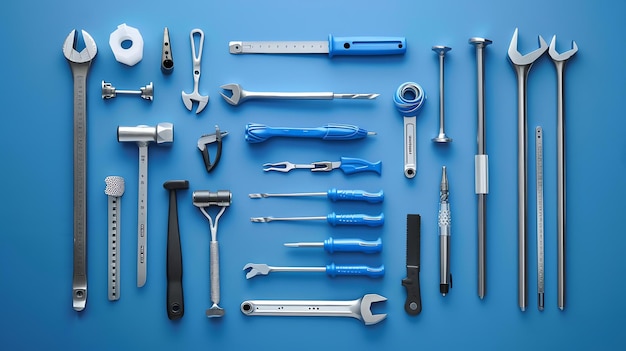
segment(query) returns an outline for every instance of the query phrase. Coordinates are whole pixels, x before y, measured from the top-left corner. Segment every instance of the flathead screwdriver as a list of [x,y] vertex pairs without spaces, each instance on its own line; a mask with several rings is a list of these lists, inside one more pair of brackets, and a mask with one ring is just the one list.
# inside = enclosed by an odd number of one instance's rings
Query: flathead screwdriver
[[334,226],[337,225],[363,225],[372,227],[384,225],[384,216],[382,213],[377,216],[373,216],[362,214],[336,214],[334,212],[326,216],[306,217],[273,217],[269,216],[265,217],[252,217],[250,221],[257,223],[268,223],[274,221],[294,221],[317,220],[325,220],[330,224]]
[[285,243],[284,246],[289,247],[313,247],[317,248],[321,247],[329,253],[340,252],[351,252],[374,253],[382,252],[382,241],[379,237],[376,241],[367,241],[359,239],[335,239],[331,237],[321,242],[307,242]]
[[371,193],[361,190],[340,190],[333,188],[325,192],[288,193],[255,193],[249,194],[249,197],[253,199],[273,197],[302,197],[321,196],[325,196],[332,201],[363,201],[371,203],[379,203],[383,201],[384,195],[382,190],[376,193]]

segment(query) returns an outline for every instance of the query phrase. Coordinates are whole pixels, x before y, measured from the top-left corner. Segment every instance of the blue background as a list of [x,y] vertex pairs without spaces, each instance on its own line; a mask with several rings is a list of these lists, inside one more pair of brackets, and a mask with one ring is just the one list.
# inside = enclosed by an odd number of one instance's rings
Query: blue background
[[[392,349],[403,348],[500,349],[577,349],[623,348],[622,328],[626,310],[623,250],[626,244],[623,226],[626,162],[625,121],[620,103],[625,90],[624,3],[606,1],[528,1],[521,3],[494,1],[349,1],[115,2],[47,1],[11,1],[3,5],[0,23],[4,39],[0,57],[3,128],[0,150],[4,162],[0,246],[0,295],[5,306],[0,328],[4,349],[288,349]],[[557,33],[557,51],[564,52],[575,39],[580,49],[566,67],[567,155],[567,310],[559,312],[556,302],[556,83],[554,66],[546,54],[533,65],[528,82],[529,169],[528,246],[528,310],[522,314],[517,305],[516,77],[506,53],[514,28],[520,27],[519,48],[523,54],[537,48],[537,34],[548,40]],[[88,30],[99,48],[88,78],[88,307],[79,314],[71,308],[72,239],[72,75],[60,47],[72,28]],[[408,53],[394,57],[357,57],[229,55],[227,45],[230,40],[324,40],[328,34],[406,36]],[[486,50],[487,152],[490,158],[490,193],[488,197],[487,297],[477,298],[476,202],[473,161],[476,150],[476,81],[474,48],[466,42],[475,35],[494,40]],[[149,256],[147,285],[135,288],[137,146],[116,142],[116,127],[165,122],[174,122],[175,141],[171,147],[149,147]],[[245,317],[238,307],[246,299],[355,299],[366,293],[379,293],[390,299],[374,309],[389,316],[385,321],[369,328],[354,319]],[[161,184],[168,179],[188,179],[192,188],[178,195],[184,265],[185,317],[176,323],[167,319],[165,307],[165,257],[168,195]],[[209,306],[209,223],[191,203],[192,190],[230,189],[234,200],[219,223],[218,239],[221,246],[221,306],[227,310],[224,319],[207,320],[204,310]],[[243,139],[244,124],[252,122],[278,126],[316,127],[332,122],[356,124],[379,134],[366,140],[334,143],[311,140],[276,140],[249,146]],[[122,199],[121,300],[109,303],[106,290],[107,243],[104,177],[117,174],[126,178],[126,192]],[[407,180],[402,173],[402,119],[391,101],[395,89],[406,80],[421,83],[429,98],[418,118],[418,174]],[[233,82],[255,91],[380,92],[376,101],[252,102],[233,108],[219,97],[219,85]],[[533,132],[535,125],[544,127],[546,310],[536,309],[535,190]],[[246,280],[241,269],[248,261],[280,265],[321,265],[331,262],[386,265],[386,276],[379,280],[282,273]],[[404,313],[405,214],[422,214],[422,314],[413,318]],[[451,265],[455,285],[447,297],[439,295],[437,216],[438,186],[442,164],[448,166],[453,216]],[[339,171],[315,175],[307,171],[265,174],[260,167],[264,162],[337,160],[343,155],[383,161],[383,173],[347,176]],[[247,199],[251,192],[324,191],[330,187],[386,191],[384,205],[334,203],[321,199]],[[250,223],[249,216],[324,215],[330,212],[386,213],[383,228],[331,227],[323,223]],[[329,255],[320,250],[283,248],[288,241],[318,241],[331,237],[383,238],[382,255]],[[212,99],[199,116],[184,109],[179,93],[193,89],[189,33],[195,27],[205,31],[200,91]],[[143,60],[132,68],[116,62],[107,39],[121,22],[140,29],[145,43]],[[446,58],[446,132],[455,140],[447,147],[430,142],[438,130],[438,60],[432,45],[452,46]],[[211,175],[206,172],[195,143],[201,134],[213,132],[215,123],[228,132],[221,162]],[[100,80],[107,80],[120,89],[134,89],[154,81],[156,98],[152,103],[124,95],[105,102],[100,97]],[[169,28],[176,68],[170,77],[159,71],[163,27]]]

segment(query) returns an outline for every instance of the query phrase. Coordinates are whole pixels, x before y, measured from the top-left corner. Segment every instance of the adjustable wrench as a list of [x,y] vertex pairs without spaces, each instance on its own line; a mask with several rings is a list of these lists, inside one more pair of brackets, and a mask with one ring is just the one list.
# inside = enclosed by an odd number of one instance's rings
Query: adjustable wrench
[[63,47],[63,53],[70,65],[73,74],[74,90],[73,106],[74,114],[73,120],[74,130],[74,154],[73,158],[74,168],[73,182],[74,186],[73,204],[74,228],[73,279],[73,309],[80,312],[85,308],[87,295],[86,242],[86,206],[87,202],[86,195],[86,87],[87,76],[91,63],[97,53],[97,47],[93,38],[85,31],[81,30],[85,48],[79,52],[75,49],[77,39],[76,30],[72,30],[66,38]]
[[250,316],[308,316],[351,317],[362,321],[367,325],[373,325],[385,319],[388,314],[372,314],[370,308],[372,303],[387,301],[386,297],[376,294],[366,294],[362,298],[354,300],[348,301],[316,300],[249,300],[242,303],[240,308],[243,314]]
[[558,306],[562,311],[565,306],[565,238],[566,231],[565,190],[565,129],[564,106],[564,72],[565,62],[577,52],[578,48],[576,43],[572,41],[572,49],[561,54],[556,51],[556,36],[553,37],[549,47],[549,54],[556,67],[557,77],[557,164],[557,255],[557,272]]
[[520,310],[525,311],[527,305],[526,268],[526,253],[527,231],[526,225],[527,193],[527,77],[533,63],[548,49],[548,45],[542,37],[538,36],[540,47],[534,51],[523,56],[517,51],[518,29],[516,28],[509,46],[508,53],[509,58],[515,69],[518,81],[518,299]]

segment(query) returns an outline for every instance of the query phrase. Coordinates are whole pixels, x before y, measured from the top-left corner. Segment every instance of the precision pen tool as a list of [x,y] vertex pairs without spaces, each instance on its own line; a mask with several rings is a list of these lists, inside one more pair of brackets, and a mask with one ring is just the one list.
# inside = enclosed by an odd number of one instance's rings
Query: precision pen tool
[[445,297],[452,285],[452,277],[450,273],[450,246],[451,224],[451,216],[449,202],[449,188],[446,167],[442,166],[442,177],[440,185],[440,194],[438,220],[440,249],[440,292]]
[[406,39],[403,37],[335,37],[330,34],[327,41],[233,41],[229,42],[229,52],[232,54],[328,54],[330,58],[335,55],[383,55],[404,54],[406,51]]

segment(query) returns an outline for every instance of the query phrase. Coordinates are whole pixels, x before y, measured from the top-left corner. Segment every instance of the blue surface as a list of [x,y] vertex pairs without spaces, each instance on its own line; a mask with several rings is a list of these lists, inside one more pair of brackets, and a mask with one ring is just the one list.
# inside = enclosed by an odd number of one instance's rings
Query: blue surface
[[[4,33],[0,92],[4,125],[0,148],[4,162],[0,246],[0,274],[5,316],[0,322],[3,349],[243,349],[479,349],[588,349],[625,348],[622,327],[626,310],[623,249],[626,245],[623,226],[626,160],[622,102],[625,90],[623,2],[559,1],[500,2],[496,1],[316,1],[150,2],[11,2],[3,5],[0,27]],[[573,39],[581,49],[568,64],[566,76],[567,160],[567,307],[563,312],[556,307],[556,69],[546,54],[534,65],[528,80],[529,171],[528,246],[528,310],[522,314],[517,305],[516,78],[506,53],[514,28],[520,28],[520,52],[536,49],[537,37],[558,34],[558,51],[566,51]],[[60,46],[72,28],[88,30],[100,49],[88,77],[88,300],[86,310],[78,314],[71,307],[72,249],[72,76]],[[326,40],[328,34],[406,36],[407,54],[394,57],[357,57],[229,55],[229,40]],[[482,302],[476,295],[476,203],[473,162],[476,149],[476,88],[474,48],[466,42],[473,36],[484,36],[495,42],[486,49],[487,152],[490,158],[490,193],[488,197],[487,296]],[[137,146],[116,142],[116,127],[167,122],[175,123],[175,143],[170,147],[149,147],[149,256],[147,285],[135,288]],[[353,319],[245,317],[238,307],[246,299],[355,299],[366,293],[380,293],[390,300],[374,309],[389,318],[370,328]],[[168,193],[161,186],[167,179],[188,179],[192,188],[178,195],[184,266],[185,316],[178,322],[168,321],[165,308],[165,259]],[[230,189],[234,200],[219,223],[221,258],[221,306],[227,310],[224,319],[207,320],[204,310],[209,307],[209,223],[191,203],[192,190]],[[246,122],[283,126],[317,127],[329,123],[351,123],[379,133],[375,137],[346,143],[311,140],[275,140],[249,146],[242,135]],[[106,293],[106,200],[103,179],[110,174],[126,177],[126,192],[122,199],[121,300],[109,303]],[[542,124],[545,136],[546,310],[536,310],[536,281],[534,153],[532,130]],[[417,120],[418,174],[407,180],[402,173],[402,119],[391,101],[396,88],[405,81],[417,81],[429,97]],[[376,101],[248,102],[236,108],[225,103],[219,95],[219,85],[233,82],[255,91],[380,92]],[[413,318],[404,313],[405,214],[422,214],[422,314]],[[451,265],[455,285],[447,297],[439,295],[437,217],[438,186],[442,164],[448,166],[453,216]],[[323,265],[331,263],[385,265],[387,274],[381,279],[283,273],[246,280],[241,269],[248,261],[278,265]],[[263,162],[337,160],[341,155],[383,161],[383,174],[312,173],[304,170],[283,174],[266,174],[260,169]],[[331,227],[324,223],[250,223],[249,216],[326,215],[331,212],[386,213],[383,228]],[[384,204],[333,203],[322,199],[247,199],[250,192],[326,191],[330,187],[386,191]],[[383,238],[384,248],[380,255],[328,254],[322,250],[284,248],[284,241],[321,241],[328,237]],[[189,31],[197,26],[206,32],[199,91],[212,97],[206,109],[198,117],[184,108],[179,94],[193,90]],[[122,22],[140,29],[145,43],[143,60],[132,68],[114,61],[107,36]],[[431,142],[438,129],[438,61],[432,45],[452,46],[446,57],[446,131],[455,141],[446,147]],[[195,143],[201,134],[213,132],[215,123],[228,132],[220,165],[207,175]],[[154,81],[156,99],[151,103],[127,95],[105,102],[100,97],[100,81],[105,79],[120,89],[134,89]],[[162,31],[169,26],[176,69],[171,76],[163,76],[159,67]]]

